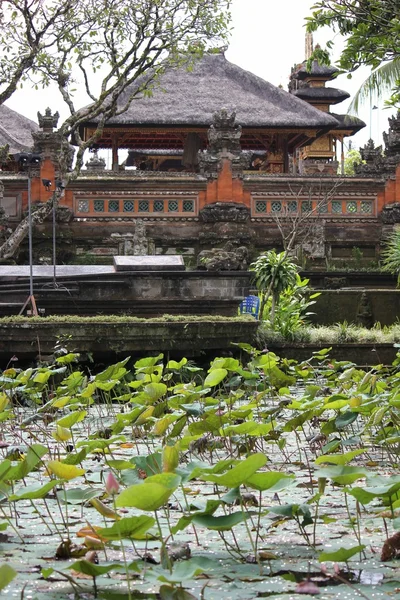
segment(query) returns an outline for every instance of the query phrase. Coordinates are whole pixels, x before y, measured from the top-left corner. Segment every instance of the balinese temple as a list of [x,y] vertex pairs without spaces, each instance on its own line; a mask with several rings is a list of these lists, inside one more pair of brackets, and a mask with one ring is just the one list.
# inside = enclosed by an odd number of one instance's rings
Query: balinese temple
[[[250,258],[271,247],[280,248],[284,245],[283,234],[297,217],[308,224],[307,240],[303,244],[304,253],[316,264],[349,256],[356,245],[368,259],[378,256],[381,241],[396,220],[395,202],[400,202],[400,118],[391,119],[384,152],[371,143],[362,151],[365,162],[354,176],[343,176],[343,141],[366,125],[359,119],[338,113],[336,106],[349,95],[335,87],[335,69],[319,65],[315,60],[307,71],[312,42],[308,37],[304,62],[293,68],[286,91],[229,62],[222,53],[207,54],[189,70],[183,67],[166,71],[149,96],[136,97],[126,112],[110,119],[79,177],[68,186],[57,212],[57,259],[63,263],[96,261],[100,264],[112,261],[112,256],[135,253],[135,240],[140,233],[150,254],[183,254],[188,265],[195,266],[202,250],[222,247],[226,244],[248,247]],[[43,180],[56,184],[57,115],[49,109],[39,116],[39,129],[30,121],[3,106],[1,114],[0,143],[9,145],[9,156],[3,163],[1,179],[4,185],[3,204],[10,217],[9,225],[17,224],[26,210],[29,175],[33,203],[43,203],[50,198],[52,190],[42,184]],[[50,220],[35,227],[34,251],[35,261],[47,261],[51,255],[52,233]],[[29,174],[18,169],[17,153],[28,148],[30,135],[32,149],[42,157],[40,168]],[[87,140],[96,127],[96,122],[85,122],[80,135]],[[110,168],[106,168],[103,152],[107,149],[113,159]],[[16,259],[26,263],[25,245]],[[118,102],[122,106],[130,89]]]

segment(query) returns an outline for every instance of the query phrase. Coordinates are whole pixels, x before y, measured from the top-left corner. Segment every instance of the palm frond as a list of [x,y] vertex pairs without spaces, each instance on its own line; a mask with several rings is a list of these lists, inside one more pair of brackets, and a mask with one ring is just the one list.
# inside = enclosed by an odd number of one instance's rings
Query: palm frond
[[348,109],[348,115],[353,113],[357,115],[360,107],[368,102],[375,102],[382,98],[382,95],[391,93],[396,84],[400,79],[400,57],[398,57],[382,65],[371,73],[369,77],[365,80],[357,91]]

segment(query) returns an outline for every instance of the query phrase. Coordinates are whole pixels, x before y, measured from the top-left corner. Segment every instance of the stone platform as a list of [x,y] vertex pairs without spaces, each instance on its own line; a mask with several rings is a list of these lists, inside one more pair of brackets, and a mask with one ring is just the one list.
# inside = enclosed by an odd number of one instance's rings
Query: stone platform
[[185,267],[183,257],[179,255],[159,256],[145,255],[147,256],[114,256],[114,267],[117,272],[122,271],[185,271]]

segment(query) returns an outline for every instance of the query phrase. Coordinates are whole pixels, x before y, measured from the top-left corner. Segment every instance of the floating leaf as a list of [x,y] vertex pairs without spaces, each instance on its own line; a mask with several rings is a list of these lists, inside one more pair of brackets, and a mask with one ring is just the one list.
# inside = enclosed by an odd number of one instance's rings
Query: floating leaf
[[319,562],[329,561],[336,562],[345,562],[355,555],[361,552],[365,547],[365,545],[359,545],[351,548],[345,548],[341,547],[337,550],[332,552],[322,552],[319,556]]
[[247,482],[250,477],[260,468],[266,464],[267,460],[266,456],[261,453],[257,453],[252,455],[229,470],[222,474],[206,474],[201,477],[204,480],[213,482],[226,487],[231,487],[235,488]]
[[18,490],[13,494],[9,496],[9,501],[17,501],[25,499],[29,499],[31,500],[44,498],[54,487],[60,483],[60,482],[56,480],[52,480],[41,486],[34,485],[21,488],[22,489]]
[[96,533],[103,539],[106,539],[112,541],[117,541],[122,538],[140,540],[146,539],[146,535],[149,530],[155,523],[155,518],[145,515],[137,516],[125,518],[113,524],[112,527],[96,529]]
[[317,458],[315,461],[316,464],[326,463],[338,465],[345,465],[352,460],[357,456],[364,453],[366,451],[363,449],[358,449],[353,451],[341,454],[325,454]]
[[236,525],[244,521],[249,517],[250,513],[242,511],[238,511],[227,515],[219,516],[215,517],[211,515],[198,515],[193,517],[192,522],[200,526],[213,530],[223,531],[227,531],[231,529]]
[[58,425],[65,428],[70,428],[75,424],[79,422],[83,421],[87,414],[87,410],[80,410],[70,413],[57,421],[57,425]]
[[181,583],[186,580],[190,580],[203,573],[214,570],[216,566],[215,561],[205,557],[196,557],[173,564],[172,573],[161,574],[158,578],[161,582],[176,583],[182,584]]
[[11,566],[7,564],[4,564],[0,566],[0,590],[2,590],[10,584],[12,580],[16,577],[17,573]]
[[58,478],[66,480],[71,480],[84,474],[85,470],[74,465],[68,465],[63,463],[59,461],[54,460],[47,463],[47,469]]
[[267,490],[275,492],[286,488],[293,485],[295,482],[295,476],[280,472],[272,471],[267,471],[269,472],[256,473],[249,478],[245,484],[260,491],[265,491]]
[[60,502],[64,503],[66,502],[73,505],[77,505],[82,504],[89,501],[93,498],[100,496],[103,492],[101,490],[92,488],[72,488],[57,493],[57,497]]
[[[91,576],[92,577],[97,577],[109,573],[110,571],[121,570],[121,569],[125,571],[125,565],[119,563],[115,563],[108,565],[97,565],[87,560],[83,559],[73,563],[67,568],[76,572]],[[132,563],[127,566],[128,569],[136,572],[140,572],[140,568],[138,567],[137,563]]]
[[335,466],[326,467],[320,470],[315,473],[315,477],[320,478],[328,478],[338,484],[343,485],[348,485],[359,479],[365,478],[368,473],[369,472],[361,467],[352,467],[339,465]]
[[156,510],[165,504],[170,496],[181,482],[180,477],[171,473],[164,473],[151,476],[144,480],[143,484],[133,485],[124,490],[120,495],[116,497],[116,506],[121,507],[134,507],[141,510],[150,511]]

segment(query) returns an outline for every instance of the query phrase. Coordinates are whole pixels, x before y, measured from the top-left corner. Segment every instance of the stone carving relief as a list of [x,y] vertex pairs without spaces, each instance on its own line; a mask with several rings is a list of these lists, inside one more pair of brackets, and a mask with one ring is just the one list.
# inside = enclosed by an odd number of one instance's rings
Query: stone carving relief
[[400,202],[395,202],[397,203],[392,203],[384,206],[380,216],[383,223],[386,224],[393,224],[400,223]]
[[245,205],[232,202],[217,202],[205,206],[199,213],[200,220],[206,223],[225,222],[246,223],[250,218],[250,210]]
[[244,246],[235,247],[231,242],[227,242],[223,248],[217,248],[210,250],[204,250],[199,253],[197,260],[197,267],[211,271],[243,271],[247,270],[248,264],[248,249]]
[[304,241],[300,241],[296,248],[303,256],[313,259],[322,259],[326,257],[325,244],[325,221],[321,221],[321,222],[314,225],[312,231],[312,235],[306,236],[308,237]]

